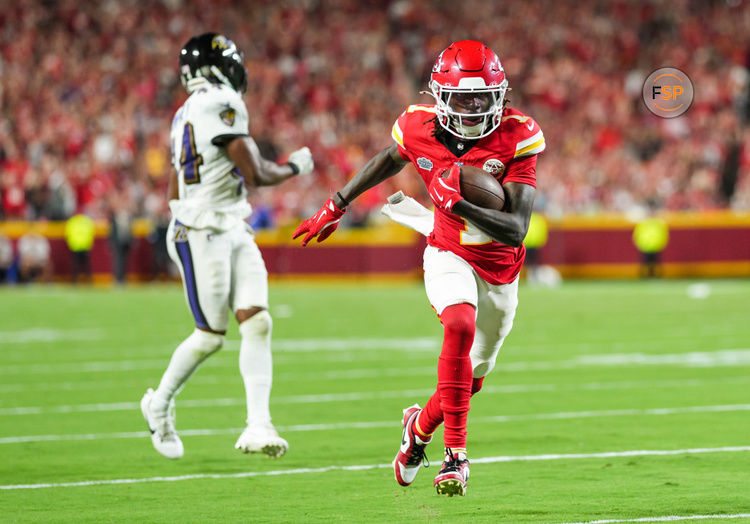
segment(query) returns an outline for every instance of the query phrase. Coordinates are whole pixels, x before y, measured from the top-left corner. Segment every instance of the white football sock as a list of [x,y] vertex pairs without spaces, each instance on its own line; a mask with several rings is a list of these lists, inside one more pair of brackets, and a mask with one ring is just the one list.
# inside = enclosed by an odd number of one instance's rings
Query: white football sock
[[269,400],[272,383],[272,359],[270,342],[271,338],[272,322],[271,315],[265,309],[238,325],[241,336],[241,343],[239,357],[239,367],[245,386],[247,402],[247,422],[248,426],[262,425],[269,424],[271,420],[269,405]]
[[196,329],[196,330],[177,347],[172,356],[169,364],[152,399],[150,409],[157,413],[166,413],[169,403],[202,362],[210,355],[220,349],[223,344],[225,336]]

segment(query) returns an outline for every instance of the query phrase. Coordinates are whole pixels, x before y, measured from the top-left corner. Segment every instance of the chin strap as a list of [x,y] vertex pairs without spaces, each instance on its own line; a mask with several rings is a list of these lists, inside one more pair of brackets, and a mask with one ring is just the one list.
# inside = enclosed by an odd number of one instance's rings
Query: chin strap
[[487,127],[490,122],[488,118],[483,118],[482,122],[472,126],[468,126],[463,124],[461,118],[449,115],[449,119],[451,119],[453,124],[456,129],[461,131],[465,136],[467,138],[473,138],[479,136]]

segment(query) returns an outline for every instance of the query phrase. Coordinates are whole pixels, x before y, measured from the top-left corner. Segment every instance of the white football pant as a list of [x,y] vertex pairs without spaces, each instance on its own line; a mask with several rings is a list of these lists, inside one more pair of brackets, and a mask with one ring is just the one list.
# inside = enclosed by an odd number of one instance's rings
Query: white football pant
[[243,225],[224,232],[207,229],[194,229],[186,227],[173,219],[168,229],[167,244],[169,255],[180,269],[186,299],[198,328],[222,332],[227,330],[230,311],[255,307],[268,309],[268,294],[267,271],[260,252],[249,229]]
[[518,302],[518,276],[512,283],[500,285],[491,285],[481,278],[467,262],[454,253],[428,245],[425,249],[423,263],[425,287],[429,301],[439,316],[449,306],[466,302],[476,307],[476,332],[470,355],[474,378],[486,376],[495,366],[496,359],[504,340],[511,330]]

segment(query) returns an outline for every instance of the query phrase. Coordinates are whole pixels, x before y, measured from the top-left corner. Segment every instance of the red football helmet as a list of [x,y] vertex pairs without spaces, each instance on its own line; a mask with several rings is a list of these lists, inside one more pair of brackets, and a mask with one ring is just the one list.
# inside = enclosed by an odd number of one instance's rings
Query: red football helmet
[[470,40],[456,41],[442,52],[433,67],[429,86],[436,101],[437,117],[440,125],[453,135],[463,139],[478,139],[489,135],[500,125],[504,101],[508,83],[498,56],[482,42]]

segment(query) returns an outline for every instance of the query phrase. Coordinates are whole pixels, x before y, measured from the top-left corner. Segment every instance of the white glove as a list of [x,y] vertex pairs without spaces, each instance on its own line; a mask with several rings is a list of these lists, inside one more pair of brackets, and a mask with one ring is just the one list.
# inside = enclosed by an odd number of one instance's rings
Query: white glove
[[298,174],[303,175],[309,174],[314,169],[314,164],[310,149],[306,146],[295,151],[290,154],[288,162],[296,167]]

